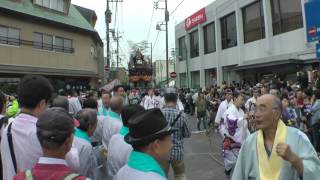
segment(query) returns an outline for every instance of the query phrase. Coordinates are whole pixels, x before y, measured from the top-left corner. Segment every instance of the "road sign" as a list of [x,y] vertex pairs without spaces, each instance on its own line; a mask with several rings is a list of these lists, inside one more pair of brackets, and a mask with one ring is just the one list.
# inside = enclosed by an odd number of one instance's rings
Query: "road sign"
[[105,64],[104,69],[107,73],[109,71],[109,67],[106,65]]
[[177,76],[176,72],[171,72],[170,75],[171,78],[176,78]]
[[316,51],[317,59],[320,59],[320,43],[317,43],[316,46]]
[[305,3],[305,7],[306,23],[306,30],[307,40],[308,42],[319,41],[320,39],[320,15],[319,11],[320,7],[320,1],[318,0],[312,0],[310,1]]

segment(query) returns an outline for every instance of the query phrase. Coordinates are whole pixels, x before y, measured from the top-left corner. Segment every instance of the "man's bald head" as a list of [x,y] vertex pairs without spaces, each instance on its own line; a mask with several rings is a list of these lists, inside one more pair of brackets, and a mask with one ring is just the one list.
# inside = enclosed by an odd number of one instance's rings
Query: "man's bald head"
[[53,107],[59,107],[65,109],[68,113],[69,111],[69,103],[68,99],[64,96],[57,96],[57,97],[53,99],[52,106]]
[[122,110],[123,106],[123,98],[120,96],[113,96],[110,101],[110,107],[113,112],[116,112],[120,114]]
[[265,101],[266,103],[271,104],[273,109],[276,110],[280,110],[278,111],[282,112],[282,108],[283,109],[281,100],[275,95],[273,94],[265,94],[258,98],[258,100],[260,99],[261,101]]
[[279,98],[271,94],[265,94],[258,98],[257,103],[257,109],[255,114],[256,118],[257,128],[262,130],[267,128],[274,127],[277,123],[281,116],[282,112],[282,104]]

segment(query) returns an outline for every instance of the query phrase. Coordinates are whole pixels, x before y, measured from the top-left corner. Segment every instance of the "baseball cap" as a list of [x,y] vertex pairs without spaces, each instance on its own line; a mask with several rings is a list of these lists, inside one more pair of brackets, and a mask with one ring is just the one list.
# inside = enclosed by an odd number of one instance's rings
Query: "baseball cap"
[[74,120],[71,115],[69,115],[67,111],[66,111],[62,108],[50,108],[45,111],[40,115],[36,124],[37,130],[37,134],[41,134],[42,138],[43,138],[56,143],[63,143],[66,139],[68,137],[74,132]]

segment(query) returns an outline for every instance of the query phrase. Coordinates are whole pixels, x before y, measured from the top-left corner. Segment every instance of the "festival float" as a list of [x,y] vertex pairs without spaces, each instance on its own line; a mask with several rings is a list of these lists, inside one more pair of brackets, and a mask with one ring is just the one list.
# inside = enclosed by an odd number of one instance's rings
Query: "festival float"
[[136,87],[143,88],[149,88],[153,86],[153,71],[152,64],[150,59],[145,59],[145,57],[138,48],[134,53],[135,54],[131,54],[130,60],[128,65],[129,73],[129,78],[130,86],[133,87],[138,88]]

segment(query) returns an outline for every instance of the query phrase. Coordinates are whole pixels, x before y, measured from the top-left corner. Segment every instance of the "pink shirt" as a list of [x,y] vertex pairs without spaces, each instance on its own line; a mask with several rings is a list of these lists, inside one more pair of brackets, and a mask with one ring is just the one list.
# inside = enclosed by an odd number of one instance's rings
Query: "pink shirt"
[[[24,171],[33,167],[38,161],[42,154],[42,150],[36,134],[36,126],[37,118],[33,116],[27,114],[21,113],[13,120],[11,129],[14,151],[17,163],[17,168],[19,172]],[[9,148],[7,134],[8,126],[2,131],[1,152],[3,168],[3,175],[4,179],[12,179],[15,173]]]

